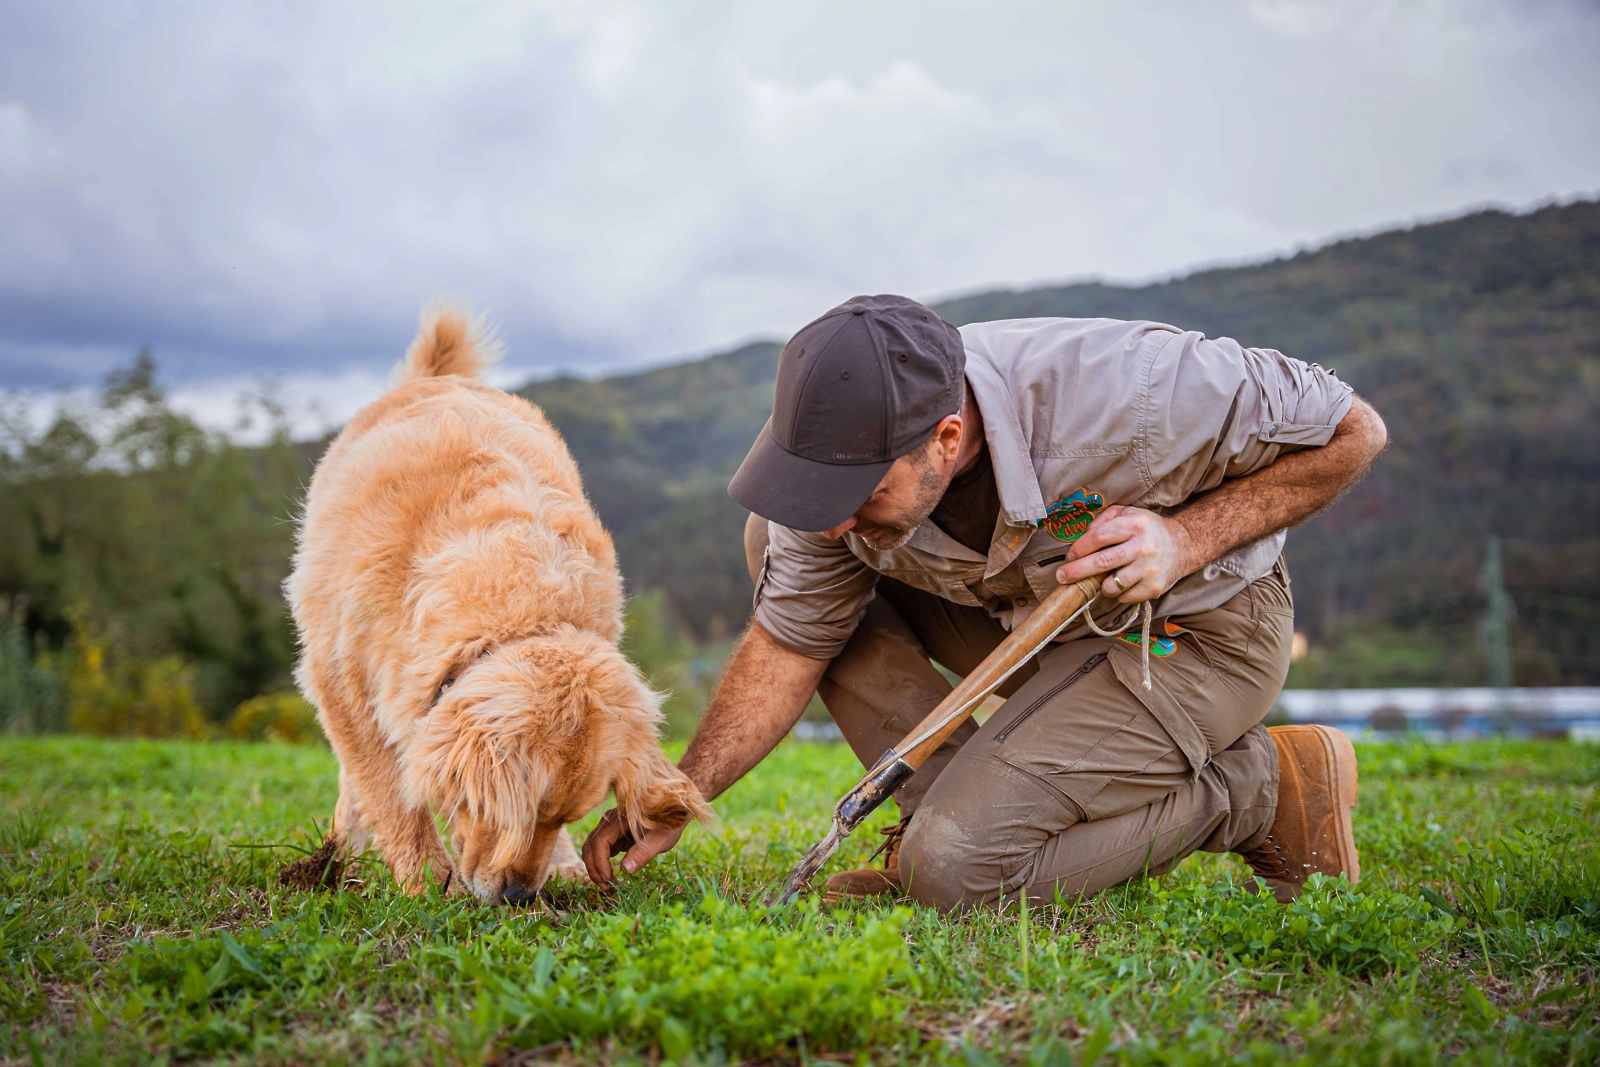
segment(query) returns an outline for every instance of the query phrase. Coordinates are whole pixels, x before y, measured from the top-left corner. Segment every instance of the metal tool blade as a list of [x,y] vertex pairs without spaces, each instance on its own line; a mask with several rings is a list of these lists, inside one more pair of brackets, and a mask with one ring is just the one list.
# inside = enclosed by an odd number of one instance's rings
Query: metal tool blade
[[768,907],[776,907],[789,903],[805,888],[820,869],[832,856],[849,832],[836,817],[827,835],[804,855],[781,888],[768,901]]

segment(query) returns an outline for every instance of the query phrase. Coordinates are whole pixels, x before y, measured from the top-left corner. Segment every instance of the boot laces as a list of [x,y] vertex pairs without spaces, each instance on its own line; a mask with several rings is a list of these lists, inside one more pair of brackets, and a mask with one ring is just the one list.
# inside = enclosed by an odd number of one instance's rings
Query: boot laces
[[885,856],[885,867],[887,868],[890,859],[897,855],[899,843],[905,832],[909,819],[903,818],[892,826],[882,828],[879,832],[885,839],[868,858],[868,864],[881,855]]
[[1270,833],[1260,846],[1242,854],[1256,874],[1264,878],[1287,879],[1291,877],[1289,866],[1282,847]]

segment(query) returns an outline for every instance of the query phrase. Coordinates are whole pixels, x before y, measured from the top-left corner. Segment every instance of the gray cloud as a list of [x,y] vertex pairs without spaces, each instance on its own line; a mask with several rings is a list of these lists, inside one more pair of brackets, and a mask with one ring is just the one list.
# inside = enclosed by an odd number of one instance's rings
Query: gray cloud
[[1079,276],[1150,278],[1203,262],[1262,256],[1339,233],[1492,201],[1519,205],[1600,188],[1600,17],[1592,5],[1560,2],[1489,5],[1291,0],[1223,5],[1004,3],[641,4],[592,2],[362,5],[36,3],[11,7],[0,47],[0,386],[33,387],[96,376],[142,341],[154,344],[175,379],[202,384],[273,371],[302,379],[381,370],[406,344],[419,306],[437,293],[462,295],[500,320],[516,367],[601,368],[699,352],[755,334],[780,335],[851,292],[892,290],[924,295]]

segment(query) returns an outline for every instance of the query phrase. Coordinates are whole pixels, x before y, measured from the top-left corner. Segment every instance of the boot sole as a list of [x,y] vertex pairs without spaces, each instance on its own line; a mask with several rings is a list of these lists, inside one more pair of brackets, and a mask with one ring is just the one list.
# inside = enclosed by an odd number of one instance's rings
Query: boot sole
[[1340,865],[1352,885],[1359,883],[1361,875],[1358,851],[1354,842],[1352,811],[1358,805],[1359,783],[1358,765],[1352,742],[1343,731],[1323,726],[1313,726],[1323,741],[1330,767],[1330,779],[1334,785],[1334,804],[1338,827],[1337,835]]
[[905,888],[896,880],[891,880],[884,871],[869,868],[839,873],[830,877],[824,885],[823,904],[835,904],[849,899],[866,900],[881,896],[902,895]]

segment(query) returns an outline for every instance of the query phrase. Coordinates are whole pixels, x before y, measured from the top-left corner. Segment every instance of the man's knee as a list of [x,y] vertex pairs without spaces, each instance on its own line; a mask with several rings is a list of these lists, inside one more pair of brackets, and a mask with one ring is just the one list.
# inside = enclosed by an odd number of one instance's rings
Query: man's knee
[[[907,892],[918,903],[946,912],[966,910],[1000,895],[1002,875],[999,866],[982,860],[981,830],[941,807],[923,804],[908,826],[899,853],[899,868]],[[992,872],[994,884],[979,889],[977,883],[988,881],[983,872],[986,867]]]
[[753,584],[758,581],[770,539],[769,534],[768,520],[753,513],[748,516],[744,529],[743,541],[748,570]]
[[[917,902],[949,914],[1016,900],[1023,885],[1031,885],[1030,900],[1086,898],[1145,873],[1163,873],[1182,857],[1176,855],[1167,862],[1150,867],[1148,859],[1130,867],[1111,862],[1066,872],[1048,888],[1039,887],[1027,872],[1032,868],[1019,857],[1004,858],[992,850],[998,828],[966,826],[957,820],[928,809],[926,819],[921,810],[908,827],[899,855],[899,867],[907,893]],[[1005,871],[1013,872],[1008,882]]]

